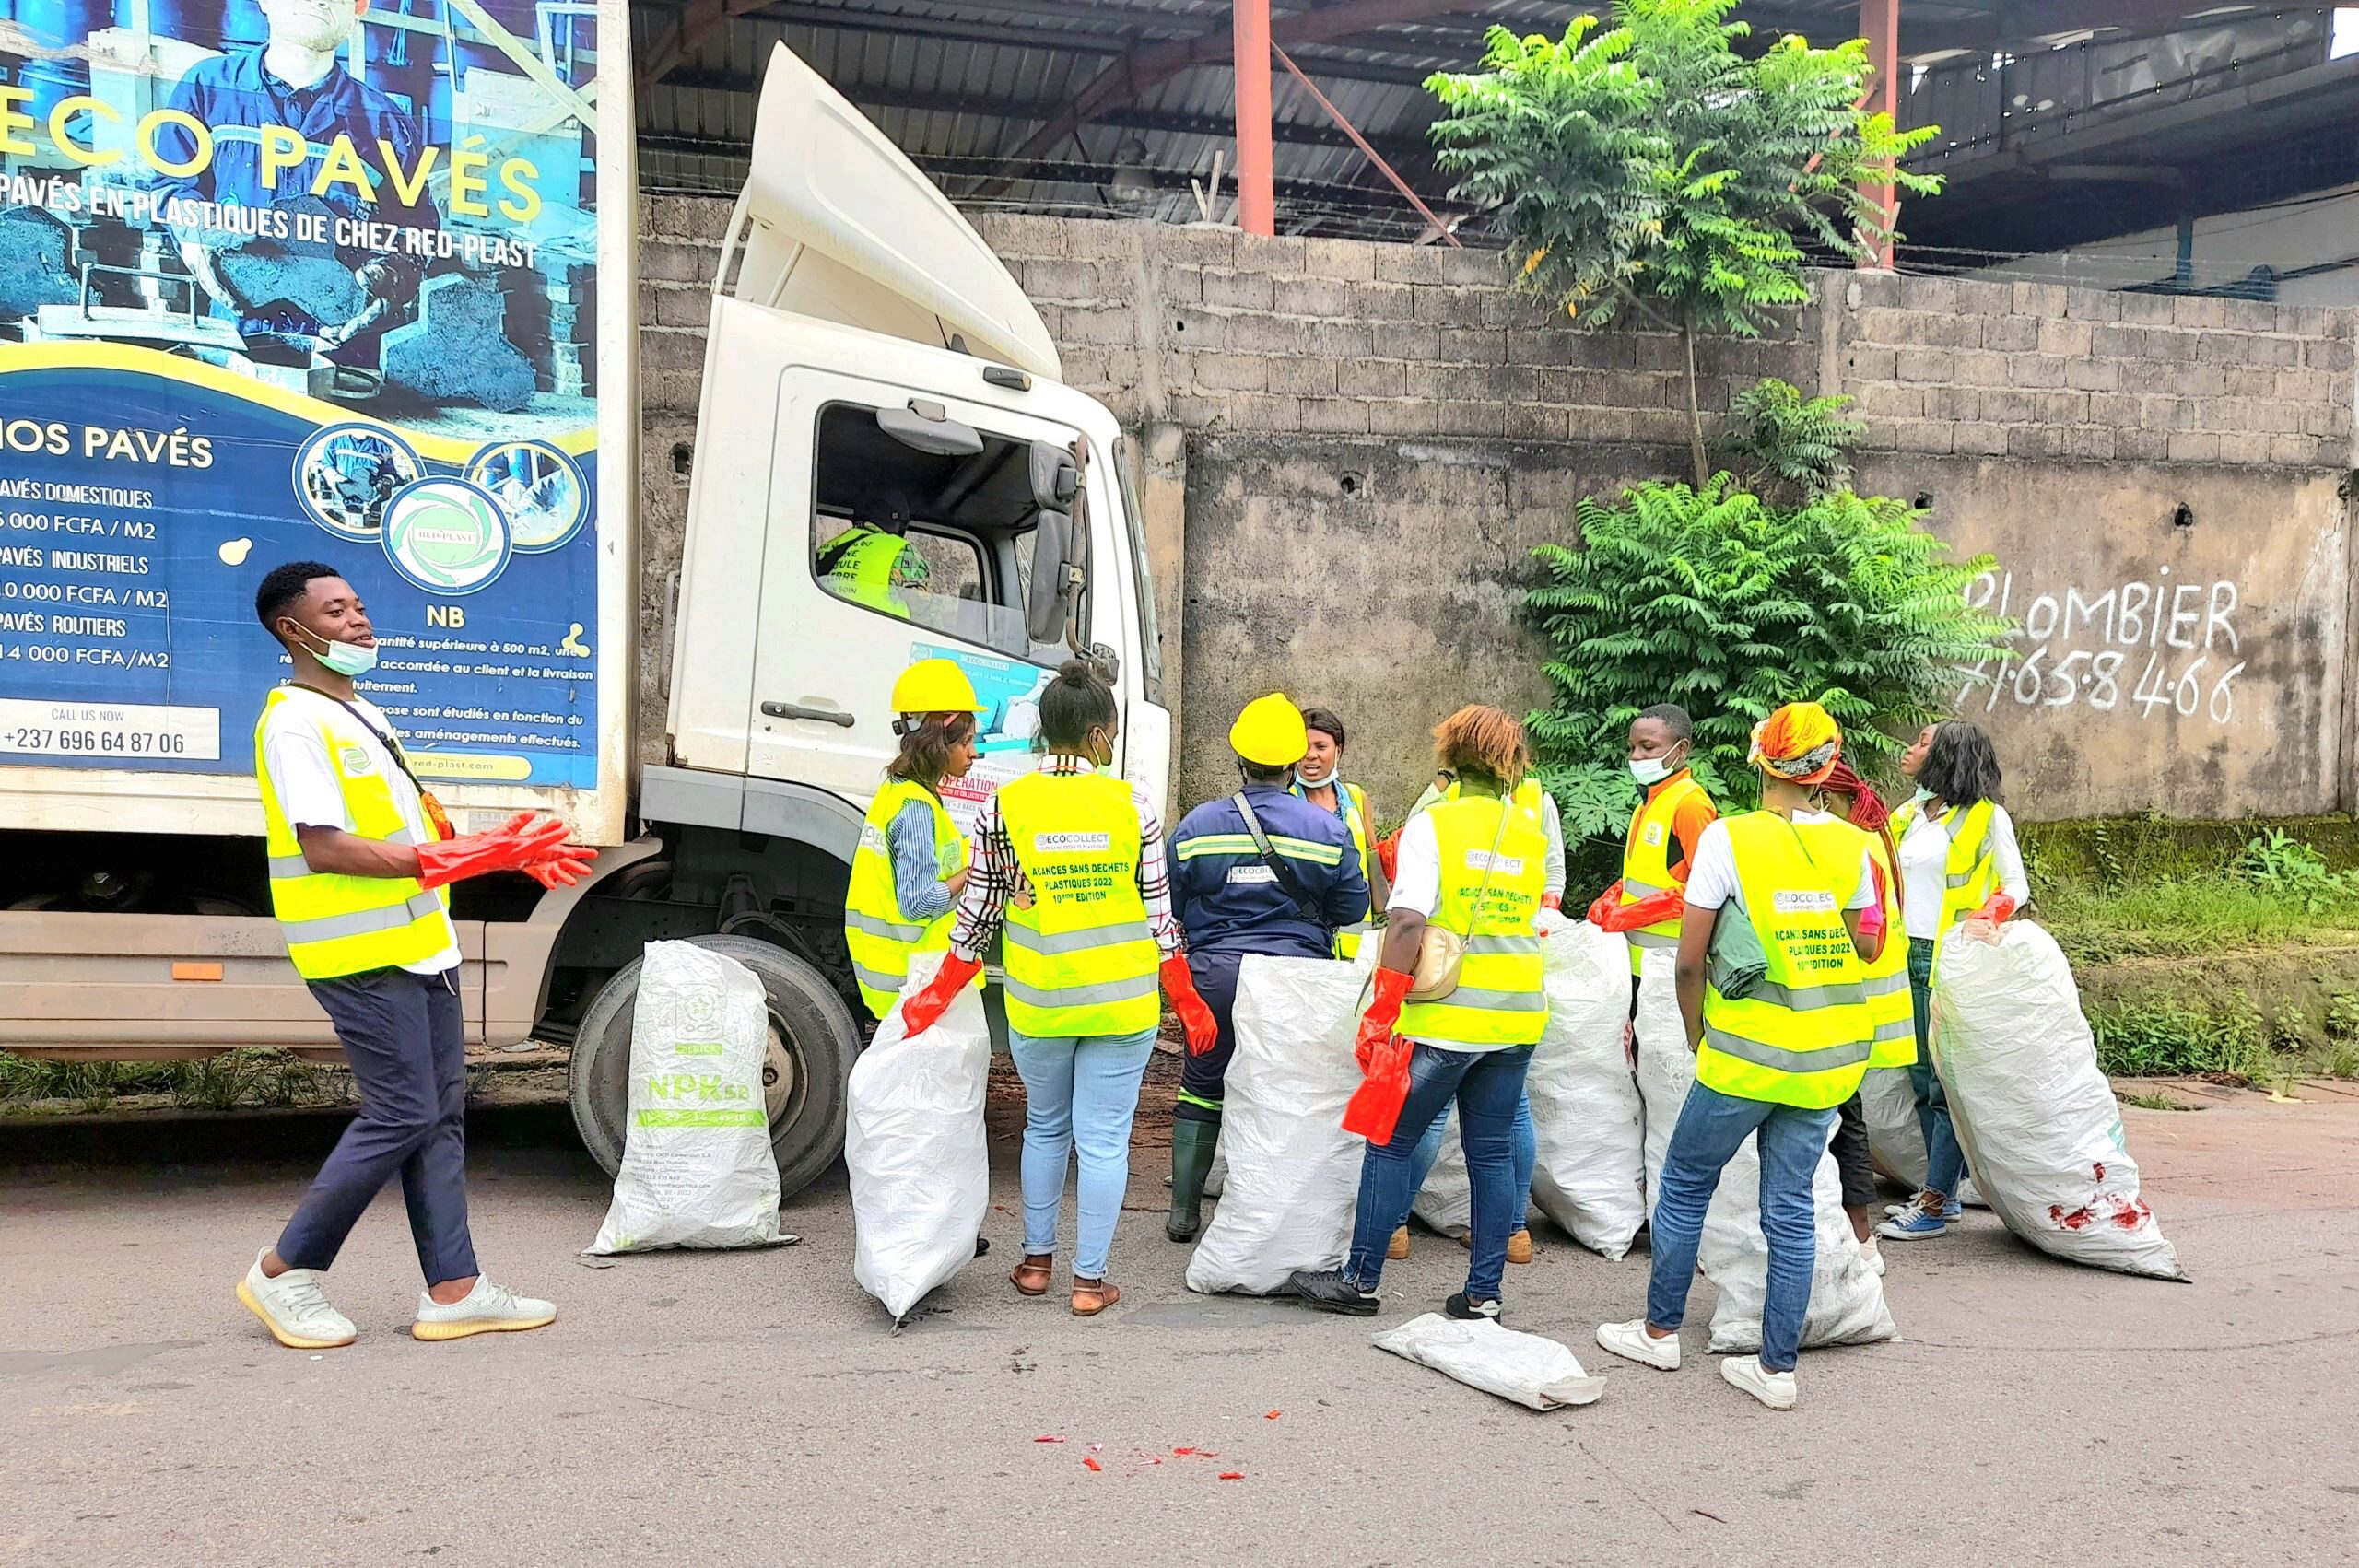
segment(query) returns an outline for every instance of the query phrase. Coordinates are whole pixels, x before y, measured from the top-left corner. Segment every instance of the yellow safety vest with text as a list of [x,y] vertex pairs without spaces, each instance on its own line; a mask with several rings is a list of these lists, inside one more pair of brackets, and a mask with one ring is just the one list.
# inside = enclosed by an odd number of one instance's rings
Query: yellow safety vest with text
[[[1952,807],[1939,819],[1949,838],[1945,865],[1945,884],[1937,944],[1953,930],[1987,903],[1998,883],[1990,830],[1995,806],[1987,799],[1969,807]],[[1912,801],[1895,810],[1890,823],[1897,844],[1922,812],[1919,802]]]
[[1534,813],[1491,796],[1471,795],[1438,803],[1429,811],[1441,860],[1439,898],[1430,921],[1463,938],[1463,957],[1457,989],[1439,1000],[1406,1002],[1397,1025],[1400,1035],[1448,1047],[1496,1047],[1535,1045],[1548,1021],[1542,942],[1532,926],[1545,885],[1546,839]]
[[355,837],[412,847],[419,842],[397,806],[393,781],[377,763],[378,749],[361,721],[329,698],[300,696],[284,685],[268,694],[253,736],[256,773],[264,810],[272,904],[298,973],[306,980],[323,980],[425,963],[454,945],[446,892],[427,890],[417,879],[364,877],[316,872],[311,869],[268,775],[263,730],[275,706],[292,699],[311,702],[310,720],[321,731]]
[[1882,899],[1885,926],[1884,942],[1876,959],[1861,961],[1862,985],[1872,1025],[1870,1068],[1907,1068],[1917,1060],[1914,1007],[1907,969],[1907,943],[1903,927],[1897,872],[1881,836],[1839,820],[1796,825],[1819,864],[1833,867],[1846,855],[1855,860],[1862,848],[1873,858],[1884,877]]
[[[1374,917],[1372,830],[1365,792],[1356,785],[1341,781],[1336,786],[1343,809],[1343,816],[1358,856],[1363,877],[1371,889],[1369,910],[1355,922],[1336,930],[1334,948],[1337,957],[1347,960],[1356,957],[1362,939],[1371,930]],[[1297,781],[1289,788],[1298,797],[1307,798],[1309,792]]]
[[[1680,851],[1674,831],[1674,819],[1681,805],[1693,796],[1706,794],[1704,788],[1684,770],[1652,789],[1634,813],[1626,841],[1623,866],[1621,904],[1627,905],[1671,887],[1671,867]],[[1631,974],[1639,974],[1645,950],[1677,951],[1684,917],[1676,912],[1664,919],[1629,931]]]
[[888,1014],[902,989],[913,957],[948,950],[956,912],[947,909],[929,922],[912,923],[902,916],[889,848],[890,825],[905,805],[916,801],[931,809],[937,874],[944,881],[968,867],[968,843],[933,791],[912,780],[892,778],[880,787],[865,817],[852,863],[846,903],[845,930],[847,947],[862,995],[874,1015],[881,1020]]
[[911,614],[908,604],[896,587],[893,574],[909,543],[899,535],[863,527],[849,530],[820,547],[821,557],[832,556],[824,570],[838,595],[907,620]]
[[1766,810],[1726,820],[1743,908],[1722,907],[1720,919],[1749,919],[1765,954],[1766,973],[1743,998],[1729,999],[1708,982],[1703,1010],[1704,1038],[1696,1054],[1696,1082],[1729,1096],[1815,1109],[1837,1106],[1858,1091],[1868,1065],[1871,1030],[1860,963],[1843,915],[1858,874],[1857,846],[1840,851],[1829,835],[1809,848],[1792,822]]
[[1161,1019],[1157,948],[1136,881],[1144,834],[1130,786],[1121,778],[1098,775],[1031,773],[1004,783],[997,793],[998,808],[1015,857],[1034,896],[1030,908],[1007,906],[1003,949],[1008,1021],[1012,1030],[1037,1038],[1135,1034],[1156,1028]]

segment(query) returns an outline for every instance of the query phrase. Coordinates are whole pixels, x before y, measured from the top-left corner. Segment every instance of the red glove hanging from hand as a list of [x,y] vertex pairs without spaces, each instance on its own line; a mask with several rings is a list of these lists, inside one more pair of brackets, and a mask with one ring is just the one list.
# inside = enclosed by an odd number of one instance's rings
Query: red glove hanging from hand
[[1620,905],[1623,883],[1619,880],[1604,891],[1588,908],[1585,919],[1602,929],[1612,929],[1607,923],[1613,912]]
[[1368,1071],[1376,1048],[1391,1038],[1403,1004],[1414,981],[1412,975],[1379,967],[1374,972],[1374,997],[1360,1024],[1356,1041],[1356,1058],[1364,1073]]
[[1161,961],[1160,971],[1163,988],[1183,1024],[1189,1055],[1195,1057],[1209,1053],[1218,1041],[1218,1022],[1195,988],[1191,970],[1184,954],[1176,954]]
[[497,872],[523,870],[552,858],[552,852],[562,849],[569,831],[562,820],[524,812],[496,831],[466,836],[417,847],[422,886],[432,888]]
[[1378,862],[1388,882],[1397,880],[1397,860],[1400,833],[1397,829],[1392,835],[1378,842],[1376,849]]
[[905,1036],[915,1037],[934,1026],[958,994],[981,970],[980,961],[958,956],[955,952],[946,954],[934,977],[916,994],[899,1004]]
[[1561,895],[1555,893],[1544,893],[1540,901],[1541,907],[1552,910],[1560,910],[1562,904]]

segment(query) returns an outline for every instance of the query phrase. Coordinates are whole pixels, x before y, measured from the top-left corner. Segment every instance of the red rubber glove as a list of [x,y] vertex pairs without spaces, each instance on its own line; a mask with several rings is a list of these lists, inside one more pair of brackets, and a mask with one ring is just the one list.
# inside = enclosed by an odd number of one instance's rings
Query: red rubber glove
[[2012,919],[2017,908],[2015,901],[2005,893],[1994,893],[1974,918],[1987,919],[1995,924],[2004,924]]
[[1379,967],[1374,974],[1374,997],[1359,1025],[1355,1047],[1356,1060],[1364,1073],[1367,1072],[1377,1048],[1391,1040],[1403,1003],[1414,982],[1409,974]]
[[899,1004],[905,1036],[913,1037],[933,1027],[963,989],[969,985],[981,969],[980,961],[946,954],[939,970],[923,989]]
[[1684,888],[1670,888],[1640,898],[1632,903],[1617,906],[1602,919],[1596,919],[1594,907],[1591,918],[1603,929],[1610,931],[1627,931],[1637,930],[1681,913],[1684,906]]
[[422,886],[431,888],[497,872],[522,870],[546,860],[563,846],[569,831],[563,821],[525,812],[494,832],[468,835],[417,848]]
[[577,845],[562,844],[546,858],[522,868],[524,872],[546,889],[576,885],[592,869],[594,852]]
[[1392,835],[1379,841],[1376,847],[1378,861],[1388,882],[1397,879],[1397,857],[1400,834],[1398,830]]
[[1619,880],[1604,891],[1589,907],[1586,917],[1589,922],[1607,930],[1612,929],[1607,923],[1614,910],[1619,907],[1623,883]]
[[1552,910],[1560,910],[1562,904],[1561,895],[1552,893],[1544,893],[1540,901],[1541,907]]
[[1197,991],[1184,954],[1176,954],[1161,961],[1160,971],[1163,987],[1183,1025],[1189,1056],[1195,1057],[1209,1053],[1218,1041],[1218,1025],[1214,1014]]

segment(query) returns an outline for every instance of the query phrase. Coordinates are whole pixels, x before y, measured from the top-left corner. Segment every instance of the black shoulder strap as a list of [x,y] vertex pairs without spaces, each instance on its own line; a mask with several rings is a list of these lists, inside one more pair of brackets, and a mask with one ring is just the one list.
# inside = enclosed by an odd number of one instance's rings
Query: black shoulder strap
[[1318,906],[1307,897],[1282,858],[1277,855],[1253,808],[1242,790],[1232,797],[1262,860],[1272,871],[1280,887],[1302,917],[1323,927],[1326,923]]

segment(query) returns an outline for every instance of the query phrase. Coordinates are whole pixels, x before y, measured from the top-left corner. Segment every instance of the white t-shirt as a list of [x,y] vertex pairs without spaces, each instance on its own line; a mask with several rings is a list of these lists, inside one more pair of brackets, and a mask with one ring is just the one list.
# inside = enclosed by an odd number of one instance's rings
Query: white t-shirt
[[[1898,844],[1899,872],[1903,883],[1905,931],[1912,939],[1931,940],[1939,936],[1947,884],[1947,861],[1952,837],[1940,819],[1920,809]],[[2014,828],[2004,807],[1992,802],[1989,840],[1998,887],[2021,906],[2029,903],[2030,892]]]
[[[289,825],[335,828],[349,832],[355,828],[329,754],[321,719],[345,711],[333,699],[300,688],[289,688],[292,694],[273,705],[262,729],[263,763]],[[373,733],[362,740],[371,767],[386,779],[396,809],[417,843],[433,839],[415,786],[376,736],[393,734],[391,723],[375,706],[356,696],[352,705]],[[439,974],[461,964],[454,932],[444,951],[425,961],[405,966],[415,974]]]
[[[1741,913],[1745,909],[1726,818],[1712,822],[1700,837],[1694,854],[1685,892],[1685,904],[1697,908],[1719,909],[1733,901]],[[1844,906],[1848,911],[1868,907],[1875,901],[1875,888],[1872,854],[1863,846],[1857,872],[1858,882]],[[1837,820],[1829,813],[1798,810],[1790,820],[1797,824],[1821,823]]]

